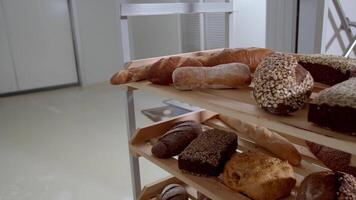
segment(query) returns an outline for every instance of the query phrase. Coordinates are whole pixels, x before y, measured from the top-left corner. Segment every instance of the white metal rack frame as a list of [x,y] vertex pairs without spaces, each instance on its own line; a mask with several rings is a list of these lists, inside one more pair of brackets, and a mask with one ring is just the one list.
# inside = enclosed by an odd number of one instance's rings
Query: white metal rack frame
[[333,0],[334,5],[338,14],[340,17],[342,27],[345,31],[348,37],[351,41],[351,42],[346,49],[344,53],[344,57],[349,57],[349,56],[355,47],[356,45],[356,35],[353,35],[351,28],[356,28],[356,22],[354,21],[350,21],[350,20],[346,15],[341,5],[339,0]]
[[[236,4],[235,0],[226,0],[226,2],[220,3],[206,3],[202,2],[198,3],[164,3],[142,4],[136,4],[118,3],[119,6],[121,35],[123,51],[123,58],[125,63],[131,61],[129,37],[128,17],[133,16],[165,15],[180,14],[207,13],[225,13],[226,17],[226,24],[225,28],[227,29],[225,38],[227,47],[234,47],[235,41],[234,35],[236,28]],[[134,110],[134,95],[132,89],[128,88],[126,92],[126,103],[125,101],[128,138],[129,140],[135,132],[136,128],[136,122]],[[139,160],[131,155],[130,156],[130,165],[133,196],[135,200],[139,197],[142,188],[141,187]]]

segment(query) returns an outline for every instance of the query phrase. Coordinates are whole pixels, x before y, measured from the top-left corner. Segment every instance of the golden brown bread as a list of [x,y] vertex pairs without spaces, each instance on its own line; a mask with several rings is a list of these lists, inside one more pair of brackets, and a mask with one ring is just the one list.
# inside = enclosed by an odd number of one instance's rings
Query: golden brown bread
[[258,145],[273,153],[278,157],[284,160],[287,160],[290,164],[295,165],[299,165],[301,161],[301,156],[300,154],[293,144],[283,137],[278,134],[267,129],[267,128],[244,122],[238,119],[231,118],[224,115],[219,115],[220,119],[229,126],[253,141]]
[[173,71],[177,68],[186,66],[190,66],[197,67],[202,66],[201,62],[200,62],[195,58],[185,57],[175,56],[171,56],[173,57],[163,58],[161,59],[155,63],[150,67],[149,68],[147,74],[147,80],[155,84],[166,85],[173,83],[172,77]]
[[293,168],[285,161],[267,155],[262,153],[254,152],[249,153],[236,154],[225,164],[223,179],[224,183],[231,188],[246,195],[255,200],[275,200],[289,195],[296,183]]
[[147,77],[147,73],[150,66],[151,68],[151,65],[145,65],[141,67],[137,67],[129,68],[121,70],[112,76],[111,81],[110,79],[111,84],[115,84],[113,85],[120,84],[124,84],[130,82],[137,82],[143,80],[145,80]]
[[250,48],[242,48],[224,49],[223,51],[214,53],[208,56],[204,56],[198,57],[198,60],[205,66],[213,66],[221,64],[223,64],[235,62],[242,63],[248,65],[250,68],[251,73],[253,73],[260,62],[266,57],[273,53],[273,51],[269,49],[263,48],[257,48],[254,47]]
[[268,49],[262,48],[237,48],[235,49],[228,49],[205,52],[201,52],[193,53],[189,55],[165,57],[153,63],[151,61],[141,66],[136,66],[131,69],[130,64],[124,69],[115,74],[111,79],[111,84],[122,84],[130,82],[134,82],[142,80],[149,80],[155,83],[160,84],[164,84],[166,85],[172,83],[172,74],[175,68],[185,66],[215,66],[221,64],[236,62],[242,63],[248,65],[252,74],[261,60],[272,53],[274,52]]
[[203,89],[207,88],[218,89],[236,88],[247,87],[251,84],[251,74],[248,66],[244,64],[240,63],[230,63],[228,64],[224,64],[212,67],[186,67],[178,68],[174,71],[172,76],[174,85],[175,88],[181,90],[189,90],[202,88]]

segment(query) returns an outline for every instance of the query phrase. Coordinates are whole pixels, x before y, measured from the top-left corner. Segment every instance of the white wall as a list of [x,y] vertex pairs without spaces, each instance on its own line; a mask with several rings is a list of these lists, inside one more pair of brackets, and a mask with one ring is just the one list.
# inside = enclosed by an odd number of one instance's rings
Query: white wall
[[[323,30],[325,41],[324,40],[325,48],[325,53],[330,54],[342,55],[345,50],[351,41],[347,36],[344,30],[340,28],[341,23],[338,15],[332,2],[330,2],[327,19],[326,19],[326,25]],[[356,0],[343,0],[340,1],[346,15],[352,21],[356,21]],[[356,35],[356,28],[351,28],[353,35]],[[354,57],[356,56],[355,51],[349,56]]]
[[164,15],[162,16],[145,16],[131,17],[129,20],[130,29],[131,33],[131,41],[132,55],[133,59],[139,59],[159,56],[166,55],[175,54],[181,52],[180,32],[179,19],[178,15]]
[[237,37],[237,46],[240,47],[253,47],[251,46],[260,47],[266,47],[266,0],[236,0],[238,12],[236,22],[237,20],[237,32],[235,37]]
[[[131,17],[129,18],[130,36],[130,40],[132,51],[131,50],[133,59],[139,59],[159,56],[166,55],[175,54],[181,52],[180,32],[179,15],[163,15],[159,16],[143,16]],[[129,3],[172,3],[178,1],[172,0],[130,0]]]
[[273,49],[277,51],[288,52],[295,52],[296,48],[296,32],[297,14],[298,0],[274,0],[267,2],[267,14],[266,47]]
[[81,67],[80,71],[83,83],[83,84],[87,84],[105,81],[108,81],[113,74],[118,71],[123,64],[120,36],[118,25],[116,9],[116,0],[72,0],[76,4],[76,8],[75,12],[78,24],[78,30],[80,38],[80,50],[79,55]]

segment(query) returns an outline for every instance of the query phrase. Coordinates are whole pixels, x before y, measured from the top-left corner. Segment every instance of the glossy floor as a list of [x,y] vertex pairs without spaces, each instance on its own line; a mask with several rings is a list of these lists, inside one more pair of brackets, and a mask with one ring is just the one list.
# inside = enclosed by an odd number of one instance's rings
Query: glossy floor
[[[83,88],[77,87],[10,97],[0,98],[0,200],[105,200],[128,200],[132,198],[128,160],[128,154],[124,103],[125,93],[118,88],[104,84],[99,84]],[[143,126],[152,122],[138,112],[143,108],[148,108],[162,105],[162,99],[146,93],[135,92],[137,126]],[[147,183],[168,174],[141,158],[142,182]]]

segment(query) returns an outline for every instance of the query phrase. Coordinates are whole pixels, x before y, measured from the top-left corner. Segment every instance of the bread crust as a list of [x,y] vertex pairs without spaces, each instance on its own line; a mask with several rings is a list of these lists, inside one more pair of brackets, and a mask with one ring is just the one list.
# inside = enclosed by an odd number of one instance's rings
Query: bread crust
[[174,85],[175,88],[181,90],[206,89],[206,88],[219,89],[237,88],[246,87],[250,86],[251,80],[251,74],[248,66],[244,64],[240,63],[232,63],[228,64],[224,64],[211,67],[187,67],[179,68],[175,69],[172,76]]
[[203,65],[197,59],[188,57],[172,56],[174,57],[163,58],[158,61],[151,66],[148,70],[147,76],[147,80],[155,84],[166,85],[173,83],[172,77],[173,71],[177,68],[189,66],[197,67],[201,67]]
[[224,183],[231,188],[237,191],[245,194],[255,200],[275,200],[289,195],[296,182],[294,175],[293,168],[285,161],[257,152],[251,152],[247,153],[236,154],[225,164],[223,179]]
[[254,83],[253,95],[259,106],[268,112],[273,114],[284,115],[298,110],[302,108],[310,95],[314,84],[313,79],[309,72],[297,63],[297,59],[291,55],[279,53],[275,53],[263,60],[259,65],[256,70],[253,81]]

